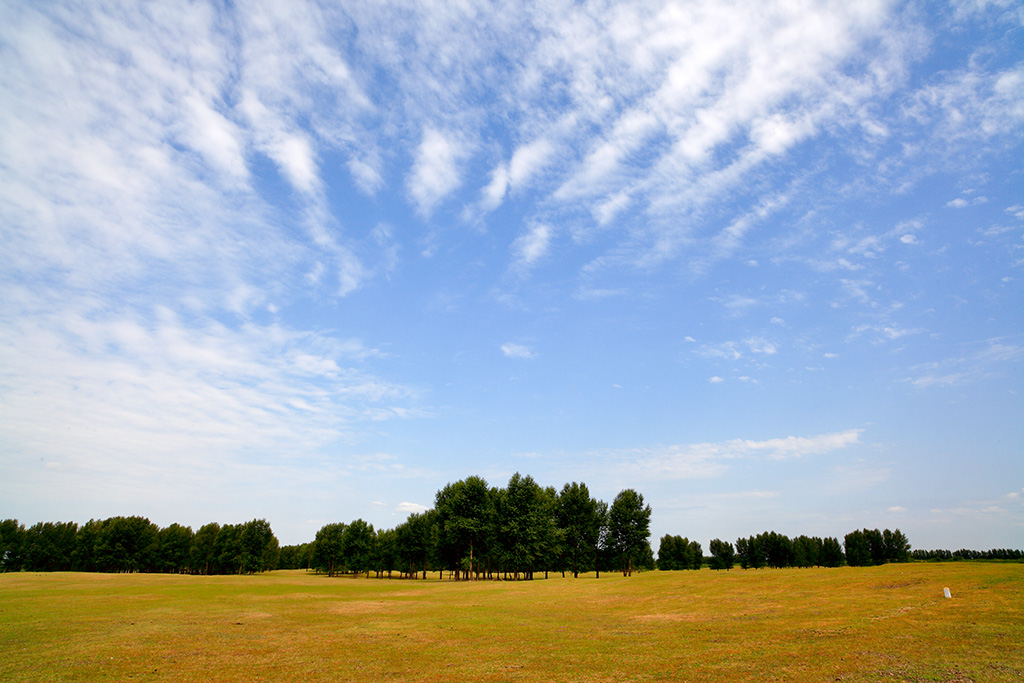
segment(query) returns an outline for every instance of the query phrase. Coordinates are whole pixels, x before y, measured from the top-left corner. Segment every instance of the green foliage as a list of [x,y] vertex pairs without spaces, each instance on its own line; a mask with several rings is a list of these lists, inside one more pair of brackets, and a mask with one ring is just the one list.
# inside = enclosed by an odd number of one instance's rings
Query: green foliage
[[24,539],[24,567],[32,571],[71,571],[76,542],[77,524],[70,522],[41,522],[34,525],[26,531]]
[[645,505],[642,495],[632,489],[626,489],[618,494],[612,504],[608,514],[608,547],[624,575],[629,576],[651,552],[648,540],[650,535],[649,528],[651,509],[649,505]]
[[342,541],[342,555],[347,568],[355,574],[365,572],[369,573],[372,566],[376,548],[376,536],[373,526],[361,519],[357,519],[346,527],[344,533]]
[[26,534],[25,528],[15,519],[7,519],[0,522],[0,572],[12,572],[21,571],[24,561]]
[[846,561],[849,566],[859,566],[880,565],[889,562],[904,562],[909,560],[910,554],[910,545],[905,535],[898,529],[891,531],[887,529],[883,531],[863,529],[853,531],[846,535],[844,541]]
[[294,545],[288,545],[280,547],[278,569],[307,569],[311,567],[311,560],[313,548],[313,542]]
[[189,555],[189,565],[192,572],[200,574],[206,574],[215,573],[216,563],[216,557],[214,553],[217,539],[221,529],[219,523],[210,523],[203,526],[195,533]]
[[699,570],[703,563],[703,552],[700,543],[679,536],[665,535],[660,541],[657,563],[658,570]]
[[808,567],[815,566],[834,567],[842,565],[843,559],[842,549],[837,539],[801,536],[793,539],[773,531],[737,539],[735,547],[735,557],[743,569],[769,567],[781,568],[788,567]]
[[471,476],[464,480],[449,484],[436,494],[435,504],[438,520],[441,559],[445,568],[467,578],[474,576],[477,560],[487,553],[486,542],[493,534],[494,501],[485,480],[477,476]]
[[710,568],[717,570],[729,570],[734,566],[735,558],[735,552],[732,544],[718,539],[713,539],[709,545],[711,556]]
[[602,529],[605,525],[605,505],[592,498],[586,484],[573,482],[564,485],[555,503],[555,517],[557,526],[561,533],[563,565],[573,573],[574,577],[578,577],[579,573],[589,571],[595,567],[601,540]]
[[531,476],[522,477],[517,471],[510,479],[507,488],[494,496],[497,535],[495,541],[499,565],[517,577],[521,573],[530,578],[542,561],[554,525],[553,510],[544,491]]
[[323,526],[317,533],[313,545],[313,550],[311,559],[312,565],[317,571],[326,572],[330,577],[344,569],[344,547],[343,542],[345,530],[347,525],[343,523],[333,523]]

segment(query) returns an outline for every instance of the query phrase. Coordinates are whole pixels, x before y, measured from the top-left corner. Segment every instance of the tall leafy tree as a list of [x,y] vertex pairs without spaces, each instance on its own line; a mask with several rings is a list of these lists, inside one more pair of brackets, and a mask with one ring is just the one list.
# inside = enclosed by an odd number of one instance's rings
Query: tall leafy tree
[[326,571],[330,577],[344,570],[344,538],[346,526],[344,523],[332,523],[324,525],[317,533],[314,542],[311,560],[313,567],[319,571]]
[[194,536],[192,529],[173,522],[169,527],[160,529],[158,533],[159,557],[157,567],[158,571],[177,573],[185,571],[189,565],[191,547]]
[[246,573],[255,573],[273,569],[276,565],[279,553],[279,544],[268,521],[264,519],[255,519],[241,525],[239,534],[240,566],[240,571]]
[[301,544],[281,546],[280,550],[278,566],[279,569],[307,569],[311,567],[312,543],[305,543]]
[[910,556],[910,544],[906,536],[897,528],[894,532],[886,528],[883,532],[883,541],[885,548],[885,552],[886,560],[890,562],[905,562],[909,560]]
[[428,568],[428,563],[432,547],[431,533],[436,513],[432,510],[423,513],[411,513],[405,522],[396,528],[396,550],[400,569],[415,578],[421,570],[425,579]]
[[564,485],[557,498],[555,512],[557,526],[561,531],[565,562],[576,579],[580,572],[584,572],[595,566],[604,522],[601,503],[592,498],[586,484],[573,482]]
[[711,556],[710,567],[715,570],[728,570],[733,567],[735,559],[735,552],[732,544],[718,539],[713,539],[709,545],[709,549]]
[[372,569],[375,552],[376,536],[373,526],[361,519],[357,519],[347,526],[344,532],[342,544],[342,552],[348,568],[356,575],[362,572],[368,573]]
[[24,568],[33,571],[67,571],[71,569],[76,542],[77,524],[73,522],[40,522],[29,528],[25,533],[24,554]]
[[80,527],[77,534],[73,565],[75,571],[91,572],[100,571],[100,567],[97,554],[98,548],[102,538],[104,521],[95,519],[91,519]]
[[545,542],[548,532],[549,511],[543,490],[531,476],[522,477],[517,471],[510,479],[508,486],[495,497],[495,512],[498,544],[502,566],[516,577],[521,573],[530,578],[536,566],[541,560]]
[[158,555],[158,527],[148,519],[140,516],[123,517],[119,516],[104,520],[100,541],[96,551],[98,564],[103,571],[130,572],[151,571],[156,563]]
[[608,514],[608,524],[609,544],[614,556],[618,561],[624,576],[630,576],[634,570],[651,552],[648,540],[650,535],[649,528],[651,509],[649,505],[645,505],[643,495],[632,489],[627,489],[620,492],[613,501]]
[[825,567],[838,567],[842,565],[844,561],[844,554],[843,549],[836,537],[827,537],[823,539],[819,556],[821,565]]
[[858,529],[847,534],[844,539],[844,545],[846,560],[847,564],[852,567],[859,566],[868,566],[871,562],[871,555],[869,543],[863,532]]
[[0,572],[13,572],[20,571],[24,563],[24,549],[26,533],[25,528],[15,519],[7,519],[0,522]]
[[239,574],[243,572],[243,550],[241,540],[242,525],[224,524],[220,529],[216,537],[213,549],[212,573],[221,574]]
[[203,574],[209,574],[215,571],[215,556],[214,552],[217,538],[220,531],[220,525],[214,522],[202,526],[194,535],[189,555],[189,565],[192,572]]
[[486,542],[493,523],[493,501],[486,481],[479,476],[472,476],[460,481],[450,483],[437,493],[435,503],[443,560],[449,569],[468,578],[474,578],[478,558],[486,554]]
[[397,533],[396,529],[389,529],[377,532],[377,539],[373,561],[373,565],[379,579],[386,571],[390,579],[392,571],[396,568],[397,563]]

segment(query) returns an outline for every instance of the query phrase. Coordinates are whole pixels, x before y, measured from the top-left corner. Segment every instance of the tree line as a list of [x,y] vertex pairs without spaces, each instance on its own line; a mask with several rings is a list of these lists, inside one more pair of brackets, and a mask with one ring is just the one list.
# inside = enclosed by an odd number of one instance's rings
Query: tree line
[[842,565],[861,566],[891,562],[905,562],[910,559],[910,544],[899,528],[894,531],[864,528],[847,533],[842,547],[837,539],[800,536],[794,540],[774,531],[765,531],[755,536],[736,539],[735,546],[718,538],[711,542],[709,559],[702,556],[699,543],[678,537],[663,536],[657,555],[657,569],[699,569],[705,562],[714,569],[730,569],[737,563],[744,569],[767,567],[837,567]]
[[713,569],[730,569],[737,563],[743,568],[827,567],[876,565],[891,562],[905,562],[911,558],[909,541],[901,531],[863,529],[851,532],[845,536],[843,545],[834,537],[823,538],[801,535],[793,539],[773,531],[766,531],[755,536],[739,537],[734,544],[718,539],[712,540],[709,545],[710,557],[704,558],[700,544],[682,537],[667,535],[661,539],[656,566],[662,570],[699,569],[706,563]]
[[0,571],[74,571],[218,574],[252,573],[276,569],[311,569],[328,574],[424,577],[431,571],[457,579],[488,578],[532,579],[537,572],[582,573],[621,570],[625,576],[639,569],[697,570],[707,565],[714,569],[775,567],[860,566],[915,560],[1024,560],[1024,551],[1005,549],[983,551],[913,550],[901,530],[858,529],[845,535],[842,545],[838,539],[801,536],[792,539],[772,531],[737,539],[735,544],[714,538],[705,557],[701,543],[677,535],[662,536],[656,561],[648,540],[651,509],[635,489],[622,490],[610,505],[591,496],[586,484],[573,482],[559,489],[539,486],[533,478],[515,473],[504,488],[490,487],[484,479],[474,476],[449,484],[436,493],[434,508],[413,515],[393,529],[377,531],[364,520],[324,525],[310,543],[280,547],[266,519],[255,519],[242,524],[206,524],[197,531],[175,523],[163,529],[143,517],[116,517],[79,524],[71,522],[41,522],[27,529],[12,519],[0,521]]
[[531,579],[539,572],[569,572],[578,577],[580,572],[621,570],[625,576],[640,568],[653,568],[653,555],[648,541],[651,509],[634,489],[622,490],[610,505],[592,497],[585,483],[566,483],[561,490],[540,486],[531,476],[515,473],[504,488],[490,486],[482,477],[473,476],[447,485],[436,493],[434,507],[422,513],[414,513],[392,530],[377,531],[364,520],[323,525],[312,544],[282,549],[282,564],[307,562],[307,567],[326,574],[382,575],[424,578],[432,571],[456,580],[484,578]]
[[0,522],[0,571],[160,572],[165,573],[220,574],[254,573],[277,568],[279,558],[279,543],[266,519],[256,519],[240,524],[207,524],[195,532],[189,527],[174,523],[164,529],[141,516],[119,517],[91,521],[80,526],[73,522],[40,522],[27,529],[12,518]]
[[918,549],[911,551],[911,556],[914,560],[925,561],[953,561],[976,560],[1003,560],[1020,561],[1024,560],[1024,551],[1017,549],[992,549],[985,551],[962,549],[954,551],[937,549],[929,550]]

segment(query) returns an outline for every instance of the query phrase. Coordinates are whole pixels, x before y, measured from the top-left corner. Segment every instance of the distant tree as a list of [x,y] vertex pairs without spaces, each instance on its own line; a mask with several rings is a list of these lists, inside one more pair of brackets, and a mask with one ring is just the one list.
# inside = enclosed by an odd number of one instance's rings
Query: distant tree
[[573,574],[574,578],[578,578],[579,573],[587,571],[595,565],[603,523],[603,517],[600,511],[601,504],[591,496],[586,484],[573,482],[564,485],[558,496],[555,508],[555,515],[557,526],[561,531],[566,565]]
[[361,519],[357,519],[347,526],[344,532],[342,544],[342,552],[346,565],[356,575],[365,571],[368,575],[372,568],[375,552],[376,536],[373,526]]
[[378,578],[382,577],[384,572],[387,572],[389,579],[397,564],[397,533],[396,529],[389,529],[377,532],[377,538],[375,546],[375,552],[372,561],[373,566]]
[[618,494],[612,504],[608,514],[608,525],[609,545],[625,576],[630,576],[635,568],[651,552],[648,540],[650,535],[649,528],[651,509],[649,505],[645,505],[643,496],[632,489],[626,489]]
[[0,572],[13,572],[20,571],[24,563],[24,550],[26,534],[25,528],[15,519],[7,519],[0,522]]
[[104,521],[95,519],[91,519],[79,528],[76,537],[76,545],[73,558],[73,570],[83,572],[95,572],[101,570],[97,554],[98,548],[102,540]]
[[105,520],[96,550],[97,563],[102,571],[129,572],[152,571],[156,564],[158,556],[158,527],[147,518],[139,516],[123,517],[118,516]]
[[510,479],[507,488],[494,497],[496,526],[497,531],[496,544],[500,554],[499,561],[505,571],[511,571],[515,579],[521,574],[526,578],[531,578],[535,569],[542,561],[545,542],[549,534],[550,510],[543,490],[531,476],[522,477],[517,471]]
[[556,512],[558,492],[552,485],[541,489],[541,514],[540,567],[545,571],[545,579],[551,570],[558,571],[564,569],[562,558],[564,554],[564,541],[563,534],[557,523]]
[[428,568],[428,562],[432,549],[432,529],[436,515],[433,510],[422,513],[411,513],[405,522],[396,528],[396,550],[398,561],[398,566],[409,575],[415,578],[421,570],[425,579]]
[[24,568],[30,571],[67,571],[71,569],[77,534],[77,524],[72,522],[40,522],[29,528],[25,533],[24,550]]
[[699,570],[703,563],[703,552],[700,543],[684,537],[669,535],[665,535],[660,540],[658,555],[656,565],[659,570],[687,570],[692,569]]
[[733,567],[735,559],[735,552],[732,544],[718,539],[714,539],[710,542],[709,549],[711,556],[710,568],[717,570],[723,569],[728,570]]
[[311,559],[312,565],[317,571],[326,571],[329,577],[344,570],[344,538],[346,526],[344,523],[331,523],[323,526],[317,533],[315,537]]
[[159,548],[158,555],[157,570],[163,572],[180,573],[186,571],[189,565],[191,547],[194,536],[191,528],[175,523],[158,531],[158,544]]
[[220,531],[220,525],[216,523],[210,523],[201,527],[194,535],[189,556],[189,565],[193,573],[209,574],[215,571],[215,557],[214,552],[217,538]]
[[768,564],[766,541],[765,534],[737,539],[736,546],[736,554],[742,568],[762,568]]
[[270,570],[276,567],[279,554],[279,544],[268,521],[264,519],[254,519],[241,525],[238,542],[240,553],[239,564],[241,573],[257,573]]
[[673,571],[681,568],[679,565],[679,557],[678,542],[682,540],[677,536],[666,534],[660,539],[657,560],[657,568],[662,571]]
[[211,573],[220,574],[241,574],[244,570],[244,563],[242,541],[241,537],[242,525],[226,524],[221,526],[217,535],[212,552],[213,558],[211,564],[212,568]]
[[278,565],[278,569],[308,569],[311,565],[312,543],[304,543],[302,544],[281,546]]
[[836,537],[825,537],[822,541],[819,557],[820,565],[826,567],[837,567],[842,566],[844,559],[843,549]]
[[909,560],[910,556],[910,544],[906,536],[897,528],[896,530],[891,532],[888,528],[883,531],[883,542],[885,549],[885,557],[888,562],[905,562]]
[[802,534],[792,541],[793,557],[793,565],[798,567],[805,568],[819,565],[819,558],[822,542],[820,538],[813,538]]
[[740,537],[736,539],[735,548],[736,560],[740,563],[741,568],[746,569],[750,567],[750,559],[749,540],[746,538]]
[[867,542],[872,565],[883,565],[886,561],[886,547],[883,534],[880,530],[876,529],[871,530],[863,529],[862,532]]
[[461,481],[450,483],[437,493],[435,501],[442,558],[447,568],[455,572],[456,577],[474,578],[478,558],[486,555],[486,542],[492,528],[493,502],[486,481],[479,476],[472,476]]
[[857,530],[847,533],[844,539],[844,545],[846,562],[850,567],[863,566],[871,565],[871,553],[869,543],[863,531]]
[[595,549],[594,565],[596,578],[600,578],[600,572],[603,567],[609,566],[610,559],[612,555],[610,548],[609,515],[609,506],[605,501],[599,500],[597,506],[596,514],[599,521],[599,535],[597,547]]

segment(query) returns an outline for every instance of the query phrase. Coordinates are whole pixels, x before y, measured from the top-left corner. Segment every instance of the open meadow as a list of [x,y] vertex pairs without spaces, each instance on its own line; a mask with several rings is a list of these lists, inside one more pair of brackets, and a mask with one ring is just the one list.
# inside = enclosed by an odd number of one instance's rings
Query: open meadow
[[0,681],[361,681],[825,681],[1024,681],[1024,564],[967,562],[938,564],[916,563],[865,568],[649,572],[625,578],[618,574],[517,582],[467,582],[392,580],[324,576],[289,570],[249,576],[195,576],[128,574],[0,574]]

